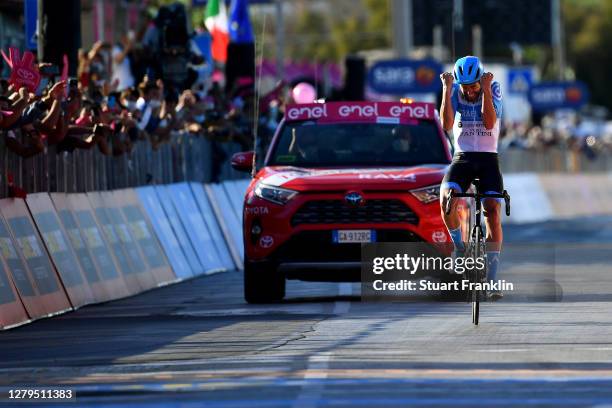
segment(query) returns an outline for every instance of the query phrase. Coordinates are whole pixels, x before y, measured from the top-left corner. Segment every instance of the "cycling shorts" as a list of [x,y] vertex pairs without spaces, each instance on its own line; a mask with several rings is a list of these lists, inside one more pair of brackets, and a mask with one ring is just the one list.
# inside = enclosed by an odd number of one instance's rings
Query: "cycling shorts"
[[459,152],[455,154],[442,183],[441,190],[453,188],[461,192],[466,192],[474,179],[480,179],[480,191],[484,193],[502,193],[503,189],[503,180],[499,165],[498,154],[487,152]]

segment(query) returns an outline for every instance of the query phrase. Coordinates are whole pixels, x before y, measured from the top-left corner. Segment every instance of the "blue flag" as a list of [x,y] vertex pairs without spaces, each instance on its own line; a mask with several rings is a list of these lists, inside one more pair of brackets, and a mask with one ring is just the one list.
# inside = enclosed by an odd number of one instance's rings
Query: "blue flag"
[[230,11],[229,29],[230,41],[234,43],[254,43],[254,38],[252,28],[249,17],[248,10],[248,0],[232,0]]
[[192,39],[202,56],[206,61],[209,66],[215,66],[213,61],[211,48],[212,40],[210,33],[206,32],[197,35]]
[[37,49],[38,44],[37,43],[37,12],[38,14],[37,5],[37,0],[27,0],[24,2],[25,30],[25,37],[26,49],[33,50]]

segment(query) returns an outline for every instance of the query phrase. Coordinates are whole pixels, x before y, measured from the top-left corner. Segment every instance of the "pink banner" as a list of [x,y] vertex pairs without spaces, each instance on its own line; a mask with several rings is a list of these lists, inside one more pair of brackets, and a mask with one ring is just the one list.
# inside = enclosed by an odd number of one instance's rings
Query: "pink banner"
[[285,117],[287,121],[294,121],[313,120],[334,122],[340,121],[378,122],[381,123],[404,123],[405,120],[424,119],[434,119],[435,111],[435,104],[427,103],[374,102],[329,102],[322,104],[318,103],[306,104],[291,104],[286,107]]

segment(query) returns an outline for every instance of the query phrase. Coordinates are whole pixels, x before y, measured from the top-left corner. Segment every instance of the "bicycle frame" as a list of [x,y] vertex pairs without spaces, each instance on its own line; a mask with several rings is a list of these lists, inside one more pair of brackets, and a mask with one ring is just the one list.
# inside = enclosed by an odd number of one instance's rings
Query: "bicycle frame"
[[[510,197],[505,189],[502,194],[494,193],[480,193],[480,179],[475,179],[472,184],[475,186],[475,193],[460,193],[453,190],[448,190],[445,210],[446,215],[450,214],[453,199],[461,197],[472,198],[475,200],[475,211],[474,224],[470,231],[469,247],[470,253],[475,258],[484,256],[485,248],[485,244],[481,221],[482,207],[482,200],[488,198],[503,198],[505,202],[506,215],[510,216]],[[480,300],[483,296],[482,290],[469,290],[468,302],[471,297],[472,307],[472,322],[477,326],[479,322],[479,306]],[[480,283],[486,280],[486,267],[484,273],[484,278],[482,271],[475,273],[472,271],[469,272],[470,283]]]

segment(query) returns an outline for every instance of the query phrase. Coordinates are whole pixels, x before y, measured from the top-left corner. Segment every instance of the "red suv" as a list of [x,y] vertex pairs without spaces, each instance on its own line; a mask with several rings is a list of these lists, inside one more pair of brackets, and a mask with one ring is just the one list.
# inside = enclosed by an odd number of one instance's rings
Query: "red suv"
[[[361,242],[450,242],[439,208],[439,187],[451,157],[450,144],[440,125],[434,104],[390,102],[330,102],[320,104],[289,105],[270,145],[261,168],[256,173],[246,193],[243,214],[244,256],[244,287],[246,300],[251,303],[274,302],[284,298],[286,278],[310,281],[360,281]],[[231,163],[236,170],[251,171],[254,152],[235,154]]]

